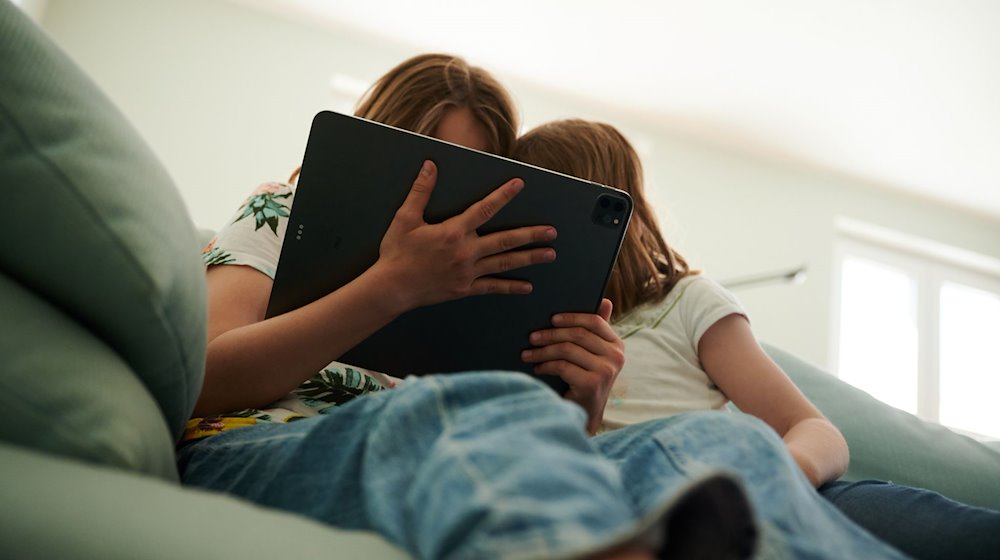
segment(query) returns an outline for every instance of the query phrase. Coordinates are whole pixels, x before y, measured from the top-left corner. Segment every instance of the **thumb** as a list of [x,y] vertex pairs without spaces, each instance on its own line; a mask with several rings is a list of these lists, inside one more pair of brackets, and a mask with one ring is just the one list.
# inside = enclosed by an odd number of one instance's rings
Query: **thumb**
[[613,309],[613,305],[611,301],[607,298],[603,298],[599,307],[598,311],[598,315],[602,317],[605,321],[610,323],[610,319],[612,314]]

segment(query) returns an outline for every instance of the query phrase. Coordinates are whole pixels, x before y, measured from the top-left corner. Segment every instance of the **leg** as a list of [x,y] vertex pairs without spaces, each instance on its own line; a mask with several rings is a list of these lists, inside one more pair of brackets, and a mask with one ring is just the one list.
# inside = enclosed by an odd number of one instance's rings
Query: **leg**
[[952,558],[975,559],[1000,559],[1000,512],[966,505],[947,498],[935,492],[879,481],[842,482],[838,481],[819,487],[820,494],[853,520],[876,536],[918,559],[948,559]]
[[[597,436],[594,441],[606,456],[619,463],[625,485],[637,508],[642,511],[683,480],[698,476],[704,472],[721,469],[731,472],[742,481],[758,520],[760,536],[757,554],[762,557],[841,558],[901,558],[900,554],[858,527],[819,497],[787,452],[781,439],[765,424],[750,416],[716,411],[687,413],[664,419],[639,424]],[[680,477],[671,475],[665,479],[647,476],[651,472],[680,473]]]
[[294,511],[341,527],[376,530],[411,553],[421,558],[570,557],[613,547],[632,540],[654,523],[647,518],[640,520],[626,498],[616,466],[598,455],[584,432],[584,412],[560,399],[547,386],[520,374],[485,373],[426,377],[404,383],[399,388],[362,397],[321,417],[286,424],[258,425],[226,432],[180,449],[179,465],[184,483],[232,493],[271,507]]

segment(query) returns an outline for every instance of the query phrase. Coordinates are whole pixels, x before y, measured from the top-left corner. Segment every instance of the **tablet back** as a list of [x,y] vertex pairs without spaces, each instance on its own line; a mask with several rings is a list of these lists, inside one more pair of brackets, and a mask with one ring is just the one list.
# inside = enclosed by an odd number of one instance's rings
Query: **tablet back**
[[[483,295],[433,305],[407,312],[337,359],[342,362],[396,376],[495,369],[532,372],[533,366],[522,361],[519,352],[530,347],[529,332],[551,326],[551,315],[560,312],[597,312],[633,207],[625,192],[355,117],[323,111],[314,117],[266,316],[271,317],[308,304],[356,278],[377,260],[381,240],[426,159],[436,162],[439,177],[424,216],[428,222],[438,222],[459,213],[513,177],[523,178],[526,187],[479,230],[480,234],[527,225],[553,225],[559,237],[549,244],[557,251],[556,261],[515,270],[498,276],[530,280],[534,286],[530,295]],[[552,375],[541,378],[561,393],[566,384]]]

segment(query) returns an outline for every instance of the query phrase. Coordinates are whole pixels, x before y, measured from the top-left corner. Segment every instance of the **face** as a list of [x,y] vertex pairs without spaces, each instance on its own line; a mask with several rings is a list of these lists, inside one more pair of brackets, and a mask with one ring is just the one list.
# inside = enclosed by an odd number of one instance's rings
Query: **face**
[[459,145],[482,151],[489,151],[488,135],[486,129],[479,121],[468,107],[452,107],[446,109],[438,125],[432,134],[436,138]]

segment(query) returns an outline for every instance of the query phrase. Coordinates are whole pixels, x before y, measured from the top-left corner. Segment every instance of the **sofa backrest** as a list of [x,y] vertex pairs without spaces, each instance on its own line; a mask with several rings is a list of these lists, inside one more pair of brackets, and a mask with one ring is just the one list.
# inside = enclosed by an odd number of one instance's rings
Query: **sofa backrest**
[[202,380],[206,342],[204,274],[195,229],[168,174],[125,118],[86,76],[31,20],[9,2],[0,1],[0,186],[0,333],[0,408],[6,413],[0,429],[4,441],[174,478],[173,445],[193,407]]
[[851,452],[851,463],[844,480],[883,480],[933,490],[953,499],[977,506],[1000,509],[1000,447],[985,444],[886,404],[815,366],[773,345],[763,344],[764,348],[804,393],[844,435]]

